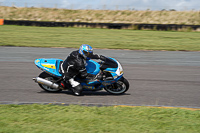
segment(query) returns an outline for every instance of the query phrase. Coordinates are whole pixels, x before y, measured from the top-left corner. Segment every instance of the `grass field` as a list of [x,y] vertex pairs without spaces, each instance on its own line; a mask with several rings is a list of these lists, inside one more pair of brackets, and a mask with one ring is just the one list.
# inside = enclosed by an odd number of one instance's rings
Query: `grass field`
[[114,106],[106,107],[90,107],[74,105],[67,106],[49,105],[40,105],[35,104],[31,105],[0,105],[0,133],[19,133],[23,132],[28,133],[89,133],[143,133],[147,132],[150,133],[164,133],[168,132],[173,133],[199,133],[200,129],[200,111],[185,110],[176,108],[166,109],[143,107],[112,107]]
[[95,48],[121,49],[140,50],[166,50],[173,51],[177,50],[190,51],[200,51],[200,32],[183,32],[161,31],[157,31],[121,30],[100,29],[84,28],[73,28],[51,27],[37,27],[15,26],[10,26],[4,25],[0,27],[0,46],[16,46],[39,47],[71,47],[78,48],[82,44],[89,44]]

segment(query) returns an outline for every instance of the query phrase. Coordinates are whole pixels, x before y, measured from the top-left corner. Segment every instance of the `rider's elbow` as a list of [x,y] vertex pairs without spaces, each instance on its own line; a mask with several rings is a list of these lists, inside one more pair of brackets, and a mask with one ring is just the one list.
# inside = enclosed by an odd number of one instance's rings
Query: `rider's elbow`
[[87,77],[89,75],[86,73],[81,73],[80,77],[81,75],[81,79],[82,77],[83,79]]
[[85,78],[89,75],[88,74],[86,69],[80,73],[81,78]]

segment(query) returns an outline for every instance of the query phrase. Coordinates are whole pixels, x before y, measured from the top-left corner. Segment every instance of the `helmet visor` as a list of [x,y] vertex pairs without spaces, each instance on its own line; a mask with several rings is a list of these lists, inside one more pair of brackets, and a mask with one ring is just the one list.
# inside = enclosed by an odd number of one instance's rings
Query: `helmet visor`
[[94,51],[84,51],[83,49],[83,53],[86,54],[84,55],[90,58],[91,56],[92,58],[93,52]]

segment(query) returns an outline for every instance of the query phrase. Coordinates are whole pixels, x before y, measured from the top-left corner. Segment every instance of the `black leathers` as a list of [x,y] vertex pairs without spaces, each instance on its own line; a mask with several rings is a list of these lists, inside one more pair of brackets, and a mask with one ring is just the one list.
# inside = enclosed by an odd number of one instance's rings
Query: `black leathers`
[[[61,69],[63,69],[62,72],[63,72],[65,81],[70,80],[68,79],[74,78],[74,76],[78,75],[82,78],[86,78],[88,75],[85,65],[86,65],[86,60],[81,56],[83,55],[79,54],[79,51],[73,51],[67,58],[63,63]],[[103,60],[103,56],[95,55],[94,55],[90,58],[93,59],[100,59],[102,58]]]

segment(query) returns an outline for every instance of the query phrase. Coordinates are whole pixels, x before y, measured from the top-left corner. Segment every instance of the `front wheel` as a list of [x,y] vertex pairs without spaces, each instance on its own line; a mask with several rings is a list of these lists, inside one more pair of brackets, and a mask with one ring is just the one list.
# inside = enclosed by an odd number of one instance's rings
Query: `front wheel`
[[[44,90],[48,92],[59,92],[63,90],[60,89],[55,89],[45,85],[41,84],[38,83],[39,86]],[[47,73],[46,72],[42,72],[39,76],[39,77],[47,80],[50,81],[54,82],[56,79]]]
[[109,86],[106,86],[104,89],[108,92],[112,94],[117,95],[125,93],[129,88],[129,83],[126,79],[122,77],[122,78],[115,83]]

